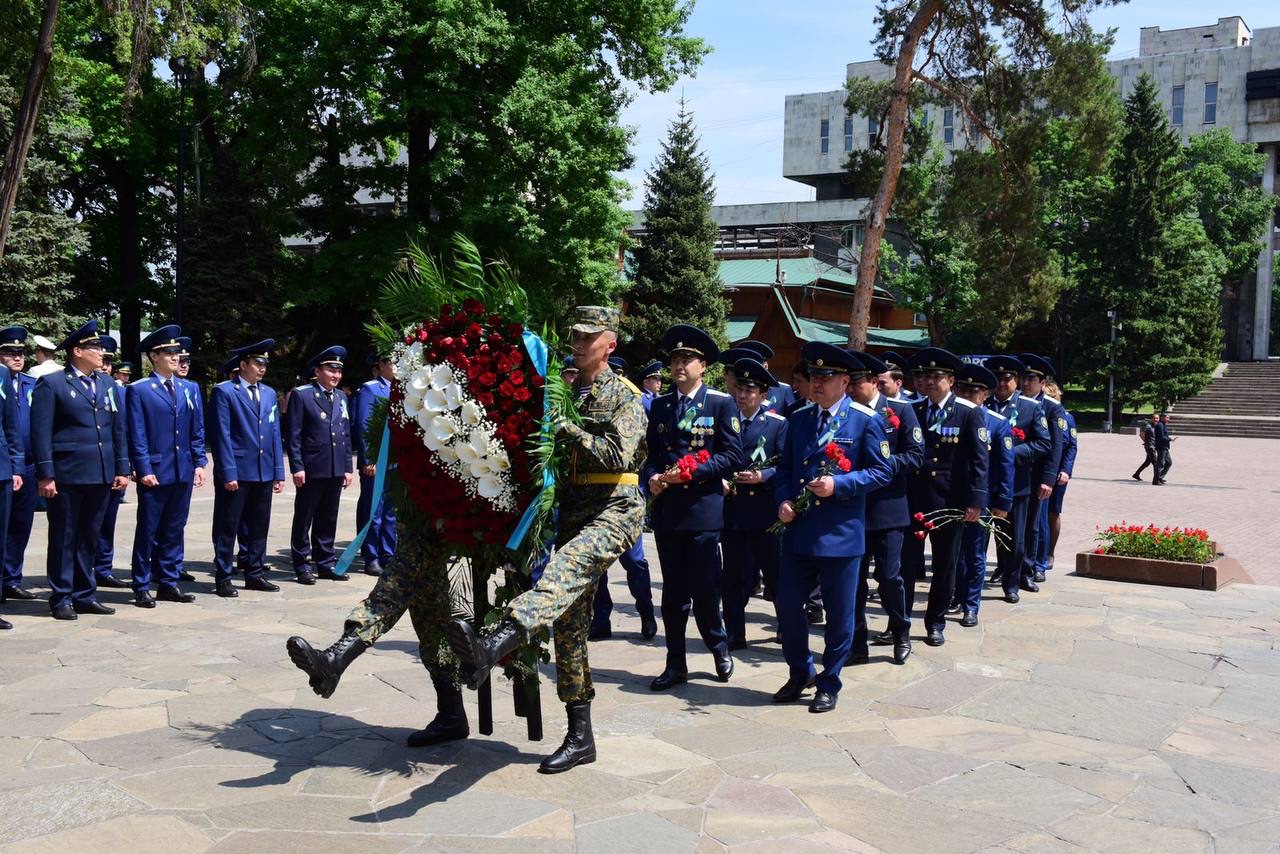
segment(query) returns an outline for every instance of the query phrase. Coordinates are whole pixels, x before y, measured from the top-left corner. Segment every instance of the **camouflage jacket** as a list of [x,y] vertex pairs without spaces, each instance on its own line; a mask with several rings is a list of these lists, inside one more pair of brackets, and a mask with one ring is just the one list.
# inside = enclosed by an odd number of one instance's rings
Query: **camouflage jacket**
[[644,458],[644,441],[647,417],[639,397],[618,374],[606,367],[595,379],[588,394],[577,402],[584,419],[583,425],[561,424],[558,438],[571,448],[571,476],[593,473],[637,473]]

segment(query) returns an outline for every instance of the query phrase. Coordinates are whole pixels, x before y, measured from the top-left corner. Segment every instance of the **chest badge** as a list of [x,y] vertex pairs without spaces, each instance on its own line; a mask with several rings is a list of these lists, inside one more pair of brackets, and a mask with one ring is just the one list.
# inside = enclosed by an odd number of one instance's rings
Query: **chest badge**
[[918,426],[913,429],[913,438],[915,442],[920,443],[923,441],[923,433],[922,429]]
[[732,417],[731,422],[732,428],[735,433],[740,433],[741,430],[739,418],[735,416],[736,417]]

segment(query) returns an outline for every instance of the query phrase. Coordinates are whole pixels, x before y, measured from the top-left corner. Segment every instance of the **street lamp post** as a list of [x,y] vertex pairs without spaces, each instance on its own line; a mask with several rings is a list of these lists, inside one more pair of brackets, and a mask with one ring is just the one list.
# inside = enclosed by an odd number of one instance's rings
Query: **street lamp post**
[[1108,385],[1106,415],[1103,425],[1103,433],[1111,433],[1113,429],[1114,370],[1115,366],[1115,349],[1118,311],[1110,308],[1107,312],[1110,326],[1109,364],[1108,377]]
[[179,123],[177,153],[177,179],[175,193],[176,209],[175,276],[175,321],[181,323],[183,319],[183,310],[185,275],[185,185],[186,159],[185,151],[186,127],[185,97],[188,72],[185,57],[175,56],[168,62],[178,85],[179,103]]

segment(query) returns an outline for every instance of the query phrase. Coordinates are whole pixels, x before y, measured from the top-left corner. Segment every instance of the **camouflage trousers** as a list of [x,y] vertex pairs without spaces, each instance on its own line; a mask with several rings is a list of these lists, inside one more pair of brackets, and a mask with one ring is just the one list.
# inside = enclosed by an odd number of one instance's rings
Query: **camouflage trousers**
[[509,615],[529,634],[550,628],[554,638],[558,698],[564,703],[593,700],[594,694],[587,654],[587,640],[592,612],[592,602],[600,577],[639,537],[643,529],[644,503],[636,488],[618,487],[611,492],[589,487],[571,492],[561,508],[556,550],[534,587],[512,600],[508,607]]
[[369,596],[352,610],[346,620],[346,631],[353,631],[365,642],[372,644],[395,625],[407,610],[418,638],[420,659],[433,676],[451,677],[457,665],[447,647],[445,632],[452,615],[450,607],[449,557],[427,533],[422,525],[404,525],[403,518],[397,532],[398,540],[396,554],[385,566]]

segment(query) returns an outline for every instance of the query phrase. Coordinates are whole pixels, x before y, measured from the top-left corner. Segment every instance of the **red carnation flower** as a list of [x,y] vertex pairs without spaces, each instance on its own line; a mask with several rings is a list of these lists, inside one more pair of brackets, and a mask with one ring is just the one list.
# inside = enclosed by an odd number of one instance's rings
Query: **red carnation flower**
[[842,456],[842,452],[838,444],[831,442],[825,446],[824,451],[827,458],[831,460],[837,460]]
[[505,397],[510,397],[514,394],[515,388],[511,382],[507,381],[503,381],[499,387],[499,393]]
[[513,394],[515,401],[524,402],[529,400],[531,396],[530,391],[525,387],[521,386],[516,388]]
[[917,512],[913,515],[913,519],[918,522],[922,522],[924,519],[924,514],[921,512]]
[[695,458],[699,464],[706,463],[710,458],[709,452],[705,449],[700,449],[695,456]]
[[480,375],[479,381],[482,386],[491,387],[497,383],[497,376],[489,370]]
[[535,388],[542,388],[545,382],[544,378],[541,375],[535,374],[530,377],[530,384]]
[[924,540],[927,536],[927,532],[922,530],[915,532],[915,537],[919,540]]
[[841,471],[846,473],[852,470],[852,463],[848,458],[842,457],[837,464]]

